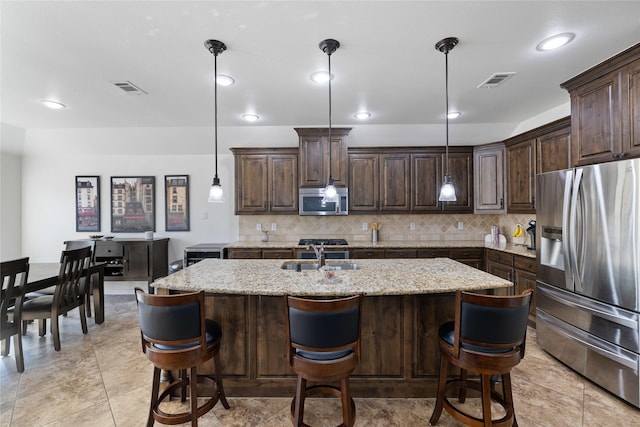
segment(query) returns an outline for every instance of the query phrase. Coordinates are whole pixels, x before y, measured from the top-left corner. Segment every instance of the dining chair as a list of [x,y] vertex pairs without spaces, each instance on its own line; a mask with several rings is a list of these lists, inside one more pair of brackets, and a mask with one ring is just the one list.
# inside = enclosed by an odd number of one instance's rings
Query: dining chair
[[0,263],[0,270],[2,279],[0,309],[0,339],[2,343],[1,353],[3,357],[9,355],[10,349],[10,337],[13,336],[15,351],[16,367],[18,372],[24,372],[24,362],[22,346],[22,338],[21,313],[23,304],[24,292],[27,281],[29,268],[29,257],[18,259]]
[[[288,345],[287,352],[290,365],[297,376],[296,394],[291,403],[291,418],[294,426],[308,426],[304,422],[304,406],[306,397],[314,395],[332,395],[341,398],[343,422],[340,426],[351,427],[355,424],[356,412],[355,404],[350,392],[349,377],[356,367],[360,358],[360,334],[362,295],[336,299],[306,299],[285,295],[286,317],[286,329]],[[329,383],[339,382],[339,387]],[[308,387],[307,382],[314,383]]]
[[[517,426],[513,400],[510,372],[524,356],[529,309],[533,291],[529,289],[518,295],[504,296],[484,295],[457,291],[455,302],[455,320],[442,325],[439,330],[439,344],[441,361],[436,403],[430,421],[430,425],[436,425],[444,409],[457,420],[467,425],[475,427],[505,427]],[[480,392],[482,409],[481,418],[461,405],[455,405],[449,400],[452,392],[458,391],[458,402],[465,403],[468,388]],[[492,419],[491,411],[492,401],[502,406],[504,415],[497,419]],[[449,365],[459,368],[461,373],[455,378],[447,379]],[[502,394],[496,392],[495,385],[498,377],[502,384]],[[469,373],[475,374],[473,378],[469,377]]]
[[[225,409],[230,409],[224,392],[219,355],[223,331],[217,322],[205,318],[204,291],[170,295],[152,295],[139,288],[135,288],[135,292],[139,315],[142,350],[154,367],[152,390],[147,426],[152,427],[155,421],[165,424],[180,424],[190,422],[193,427],[197,426],[199,418],[212,409],[219,400]],[[189,394],[189,410],[181,412],[166,412],[161,408],[163,401],[179,391],[182,403]],[[160,392],[160,378],[161,370],[179,370],[178,379],[172,382]],[[197,367],[213,358],[215,376],[197,374]],[[198,383],[214,391],[207,399],[198,407]]]
[[46,334],[46,319],[51,319],[51,332],[53,336],[55,350],[59,351],[61,347],[59,325],[59,316],[64,315],[75,308],[79,309],[80,318],[82,330],[85,335],[88,331],[85,312],[86,288],[87,282],[82,280],[84,276],[85,268],[91,258],[91,250],[88,246],[80,249],[62,251],[60,271],[53,295],[41,295],[25,301],[22,310],[23,331],[26,327],[26,322],[30,320],[38,320],[40,337]]

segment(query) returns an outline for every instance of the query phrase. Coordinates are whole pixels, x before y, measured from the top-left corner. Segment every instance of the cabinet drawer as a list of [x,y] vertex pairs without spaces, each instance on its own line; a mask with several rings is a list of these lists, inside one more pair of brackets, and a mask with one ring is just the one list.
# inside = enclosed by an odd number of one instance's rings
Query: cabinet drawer
[[417,252],[417,257],[420,258],[446,258],[450,256],[450,250],[446,249],[418,249]]
[[281,249],[277,250],[273,249],[266,249],[262,251],[262,258],[267,259],[289,259],[293,258],[293,250],[289,249]]
[[514,260],[514,267],[518,270],[522,270],[533,273],[536,273],[536,259],[532,258],[516,256]]
[[481,248],[459,248],[457,249],[451,249],[450,254],[450,258],[455,259],[482,259],[483,249]]
[[489,250],[487,254],[488,260],[510,266],[513,266],[513,260],[514,256],[503,252],[493,250]]
[[242,250],[234,249],[229,249],[228,253],[229,259],[258,259],[262,258],[262,250],[258,249],[252,250],[254,249],[240,249]]
[[124,254],[124,244],[117,242],[96,242],[96,247],[95,249],[96,253],[96,257],[122,257]]
[[351,251],[351,257],[355,259],[378,259],[385,258],[385,249],[355,249]]
[[388,258],[416,258],[416,250],[414,249],[387,249],[385,252],[385,257]]

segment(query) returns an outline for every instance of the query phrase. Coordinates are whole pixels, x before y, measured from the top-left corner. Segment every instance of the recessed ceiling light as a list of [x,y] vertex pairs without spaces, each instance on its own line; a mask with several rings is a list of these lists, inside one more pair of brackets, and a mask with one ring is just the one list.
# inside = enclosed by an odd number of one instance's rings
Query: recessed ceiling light
[[371,113],[367,112],[359,112],[355,114],[354,113],[354,117],[359,120],[366,120],[370,118],[371,117]]
[[254,114],[243,114],[242,116],[245,121],[252,122],[258,121],[260,117],[258,115]]
[[217,84],[224,87],[229,86],[235,83],[234,79],[231,77],[227,75],[222,74],[218,74],[217,77]]
[[[324,83],[329,81],[329,73],[325,71],[318,71],[320,72],[315,72],[310,75],[310,79],[315,82],[318,83]],[[333,75],[331,75],[331,79],[333,79]]]
[[463,113],[457,112],[449,112],[447,115],[448,118],[451,119],[455,119],[459,117]]
[[555,49],[563,46],[567,44],[572,41],[575,36],[575,33],[563,33],[561,34],[555,35],[548,38],[539,43],[535,48],[539,51],[547,51]]
[[47,106],[48,108],[55,109],[63,109],[67,107],[63,104],[59,102],[51,100],[44,100],[42,101],[41,101],[43,105]]

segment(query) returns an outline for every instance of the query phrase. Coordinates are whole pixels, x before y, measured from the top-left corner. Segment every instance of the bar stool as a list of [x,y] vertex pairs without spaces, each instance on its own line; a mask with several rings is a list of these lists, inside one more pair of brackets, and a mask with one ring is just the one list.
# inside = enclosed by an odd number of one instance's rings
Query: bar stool
[[[430,420],[430,425],[436,425],[443,408],[456,419],[470,426],[477,427],[498,427],[517,426],[513,402],[510,372],[524,356],[528,315],[531,301],[532,290],[528,289],[518,296],[498,296],[482,295],[458,291],[456,295],[455,312],[455,321],[446,323],[439,328],[439,341],[441,361],[436,405]],[[467,389],[473,389],[481,392],[482,406],[482,418],[475,417],[452,404],[446,394],[453,390],[458,390],[458,399],[461,403],[465,402]],[[491,403],[492,399],[504,408],[505,415],[499,419],[491,420]],[[460,377],[447,380],[448,364],[460,368]],[[497,393],[493,379],[498,375],[502,379],[502,394]],[[468,377],[468,372],[479,374],[479,381]]]
[[[343,422],[341,426],[350,427],[354,425],[356,413],[355,404],[350,392],[349,377],[358,364],[360,356],[360,334],[362,295],[339,299],[321,300],[304,299],[285,295],[288,350],[289,362],[297,376],[296,394],[291,404],[291,416],[294,427],[307,426],[304,422],[304,404],[307,396],[327,394],[341,398]],[[332,382],[340,382],[339,387],[327,383]],[[307,387],[307,381],[316,383]]]
[[[148,295],[141,288],[136,288],[135,292],[138,306],[142,345],[142,350],[154,366],[152,393],[147,426],[153,426],[154,421],[172,425],[190,422],[193,427],[197,426],[197,419],[210,411],[219,400],[225,409],[229,409],[223,387],[219,354],[222,335],[221,327],[215,322],[205,318],[204,303],[204,291],[199,292],[173,295]],[[166,413],[159,407],[164,400],[180,389],[182,402],[186,402],[187,386],[189,386],[190,410],[179,413]],[[160,393],[160,375],[162,370],[179,370],[179,378],[171,382],[165,390]],[[215,367],[215,377],[197,374],[197,366],[213,358]],[[198,407],[198,384],[203,384],[213,389],[215,393]]]

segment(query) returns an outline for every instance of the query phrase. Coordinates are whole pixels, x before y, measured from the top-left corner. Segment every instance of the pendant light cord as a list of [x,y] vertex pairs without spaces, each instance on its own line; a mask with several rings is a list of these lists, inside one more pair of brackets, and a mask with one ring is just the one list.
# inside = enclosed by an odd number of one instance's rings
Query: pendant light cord
[[217,155],[218,151],[217,142],[217,127],[218,129],[217,122],[218,115],[217,92],[217,53],[214,53],[214,138],[215,160],[215,178],[218,178],[218,160]]
[[449,108],[448,79],[449,81],[448,74],[448,50],[445,53],[445,91],[446,105],[445,112],[446,134],[446,146],[445,150],[446,166],[446,175],[449,176],[449,121],[448,112]]
[[333,180],[332,177],[332,167],[331,169],[332,161],[332,138],[331,140],[332,134],[332,100],[331,93],[332,95],[331,84],[332,77],[331,72],[331,52],[328,55],[328,61],[329,83],[329,130],[328,134],[329,154],[329,182],[331,185]]

